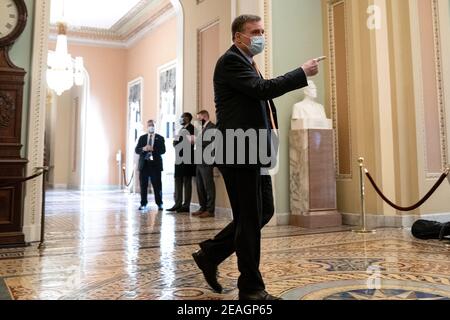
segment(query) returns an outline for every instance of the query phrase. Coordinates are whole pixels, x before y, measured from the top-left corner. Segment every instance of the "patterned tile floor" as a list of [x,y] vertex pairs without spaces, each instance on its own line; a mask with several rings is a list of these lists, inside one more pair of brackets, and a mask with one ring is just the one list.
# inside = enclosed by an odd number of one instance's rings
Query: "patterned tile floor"
[[[238,275],[235,256],[220,266],[220,282],[226,287],[223,295],[215,294],[208,289],[190,254],[197,249],[197,243],[214,235],[229,222],[229,217],[222,216],[208,219],[198,219],[186,214],[178,215],[152,212],[142,213],[137,211],[138,197],[117,192],[100,192],[90,193],[51,191],[47,197],[46,249],[39,250],[36,244],[26,248],[0,250],[0,299],[104,299],[225,300],[235,300],[238,292],[235,288]],[[320,233],[290,226],[266,227],[263,232],[261,269],[269,291],[286,299],[342,300],[363,299],[437,300],[450,298],[450,248],[443,242],[414,240],[407,230],[383,229],[372,235],[358,235],[343,229],[327,229]]]

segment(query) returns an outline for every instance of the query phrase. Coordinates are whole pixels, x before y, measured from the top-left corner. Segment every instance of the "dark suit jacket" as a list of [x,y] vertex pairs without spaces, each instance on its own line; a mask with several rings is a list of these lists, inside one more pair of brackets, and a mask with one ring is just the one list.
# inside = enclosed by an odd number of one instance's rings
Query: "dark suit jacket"
[[[221,131],[224,136],[227,129],[241,129],[245,130],[252,129],[258,130],[263,129],[271,130],[270,111],[268,103],[270,103],[276,125],[278,127],[276,109],[272,99],[276,98],[283,95],[288,92],[307,86],[307,78],[302,68],[296,69],[282,76],[268,80],[263,79],[257,72],[252,65],[236,46],[233,45],[218,61],[215,71],[214,78],[214,83],[215,99],[217,119],[217,129]],[[250,152],[256,146],[247,146],[246,153]],[[253,166],[246,162],[243,166]],[[258,161],[257,166],[261,166]]]
[[[194,163],[194,145],[191,145],[191,159],[190,163],[184,163],[177,165],[175,165],[175,176],[176,178],[183,177],[192,177],[196,175],[196,167]],[[181,130],[187,130],[191,136],[195,136],[195,127],[191,124],[189,124],[186,128]],[[177,146],[178,144],[185,143],[191,143],[189,142],[184,142],[184,138],[182,135],[178,141],[174,141],[174,146]],[[180,155],[176,154],[176,157],[183,157],[183,153],[181,149]]]
[[[149,161],[150,165],[156,168],[161,171],[163,171],[163,166],[162,155],[166,153],[165,140],[161,135],[155,134],[154,145],[153,144],[154,149],[153,153],[153,161]],[[147,145],[148,139],[148,134],[144,134],[146,135],[141,136],[135,149],[136,154],[140,155],[139,162],[139,170],[143,169],[146,161],[145,158],[148,153],[142,150]]]

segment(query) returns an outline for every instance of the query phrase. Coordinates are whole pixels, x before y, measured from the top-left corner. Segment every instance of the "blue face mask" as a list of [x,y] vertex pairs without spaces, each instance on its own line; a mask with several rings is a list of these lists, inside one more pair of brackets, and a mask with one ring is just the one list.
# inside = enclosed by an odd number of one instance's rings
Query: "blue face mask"
[[[263,36],[254,36],[249,39],[251,39],[251,43],[248,47],[245,43],[246,46],[253,55],[257,55],[263,52],[265,48],[265,37]],[[248,37],[244,35],[245,37],[250,38]]]

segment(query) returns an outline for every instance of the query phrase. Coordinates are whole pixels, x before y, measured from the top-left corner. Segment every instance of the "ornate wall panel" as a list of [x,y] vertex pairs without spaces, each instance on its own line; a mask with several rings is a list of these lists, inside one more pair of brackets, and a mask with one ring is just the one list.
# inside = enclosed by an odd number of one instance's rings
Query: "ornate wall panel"
[[443,167],[448,163],[447,150],[447,145],[445,109],[443,86],[443,80],[441,42],[439,28],[439,15],[438,0],[418,0],[419,11],[420,33],[423,91],[423,110],[425,146],[425,158],[426,172],[429,178],[440,174]]
[[79,97],[76,97],[73,101],[73,117],[72,115],[73,123],[73,130],[72,159],[72,173],[76,173],[79,168],[77,167],[79,155],[78,152],[79,144],[80,114],[79,109],[80,111],[80,104]]
[[266,47],[264,52],[265,70],[264,74],[266,79],[269,79],[273,77],[272,71],[273,69],[273,63],[272,40],[272,14],[271,16],[272,8],[272,0],[264,0],[263,8],[264,12],[265,35],[266,39]]
[[5,90],[0,92],[0,134],[3,142],[8,142],[13,143],[20,139],[20,120],[19,115],[17,115],[15,111],[16,99],[16,90]]
[[329,47],[330,49],[329,55],[330,59],[331,93],[331,101],[333,124],[335,132],[335,154],[337,175],[339,179],[350,179],[352,176],[352,168],[351,159],[352,155],[351,132],[348,75],[348,60],[347,47],[348,45],[346,27],[346,8],[345,1],[341,0],[329,0],[328,5]]
[[220,55],[220,25],[219,20],[215,20],[204,27],[198,30],[198,58],[197,89],[197,107],[198,111],[205,109],[209,112],[213,121],[215,121],[215,105],[214,100],[213,77],[215,67]]
[[[36,2],[35,15],[34,35],[30,97],[28,137],[27,154],[29,162],[27,168],[27,175],[33,174],[36,168],[43,165],[44,151],[45,113],[47,90],[45,73],[48,47],[48,41],[50,14],[50,0],[41,0]],[[39,239],[40,220],[42,197],[42,180],[40,178],[27,183],[27,190],[25,200],[24,231],[27,241],[35,241]]]

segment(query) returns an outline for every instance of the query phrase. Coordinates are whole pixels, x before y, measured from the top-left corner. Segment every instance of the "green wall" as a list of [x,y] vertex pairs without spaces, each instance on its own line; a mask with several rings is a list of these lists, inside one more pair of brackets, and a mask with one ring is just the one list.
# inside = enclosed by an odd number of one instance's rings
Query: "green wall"
[[[274,77],[280,75],[300,66],[309,59],[328,54],[323,51],[323,33],[321,0],[273,0],[272,4]],[[276,179],[276,204],[278,213],[290,213],[289,160],[289,140],[290,122],[293,105],[303,99],[303,93],[299,90],[290,93],[274,101],[277,107],[280,125],[280,169]],[[325,96],[324,85],[324,71],[322,66],[320,75],[312,78],[318,88],[319,97],[317,101],[323,105]]]
[[27,125],[29,110],[29,98],[30,82],[32,58],[33,32],[34,20],[35,4],[35,0],[25,0],[28,12],[27,26],[22,34],[10,50],[10,57],[13,63],[17,66],[25,69],[27,73],[25,79],[23,106],[22,115],[22,143],[24,146],[22,149],[22,156],[25,155],[27,136]]

